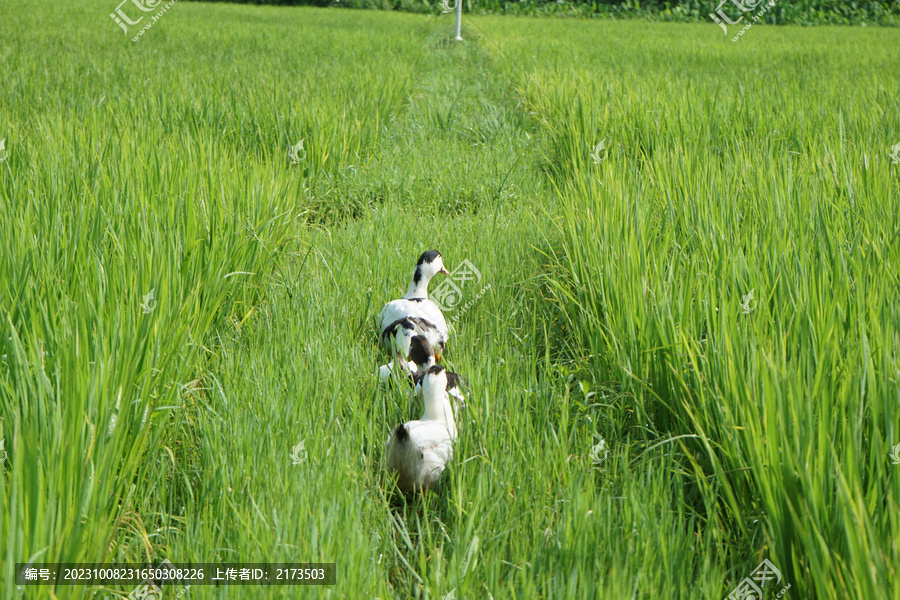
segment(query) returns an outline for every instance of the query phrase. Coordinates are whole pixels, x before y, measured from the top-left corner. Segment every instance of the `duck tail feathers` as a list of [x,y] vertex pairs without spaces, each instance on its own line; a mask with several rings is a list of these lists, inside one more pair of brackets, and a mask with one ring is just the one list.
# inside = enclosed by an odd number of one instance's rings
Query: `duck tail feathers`
[[401,423],[396,427],[394,434],[395,440],[399,443],[404,442],[409,439],[409,433],[405,425]]

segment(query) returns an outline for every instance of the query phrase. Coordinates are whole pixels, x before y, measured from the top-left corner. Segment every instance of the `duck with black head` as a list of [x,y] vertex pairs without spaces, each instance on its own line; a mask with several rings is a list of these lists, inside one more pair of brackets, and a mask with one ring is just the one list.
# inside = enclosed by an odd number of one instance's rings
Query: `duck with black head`
[[442,255],[437,250],[430,250],[423,253],[416,264],[411,282],[407,292],[402,298],[389,302],[382,310],[379,317],[382,344],[391,351],[396,364],[404,364],[408,361],[410,340],[418,334],[426,337],[435,350],[436,360],[440,362],[440,356],[449,337],[449,330],[445,319],[439,307],[428,296],[428,283],[437,274],[449,274],[443,263]]

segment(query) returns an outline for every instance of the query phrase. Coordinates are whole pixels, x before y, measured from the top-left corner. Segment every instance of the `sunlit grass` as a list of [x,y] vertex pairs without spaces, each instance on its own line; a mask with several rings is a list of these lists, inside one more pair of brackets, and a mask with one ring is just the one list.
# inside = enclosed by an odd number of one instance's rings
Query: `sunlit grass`
[[[678,446],[688,477],[700,494],[693,505],[731,552],[770,558],[803,596],[890,598],[897,589],[882,584],[892,573],[898,528],[896,469],[887,454],[898,441],[900,273],[897,173],[887,152],[900,131],[888,125],[895,110],[895,56],[855,31],[844,33],[867,50],[858,53],[875,68],[833,71],[822,43],[813,37],[799,48],[771,30],[755,31],[762,45],[749,46],[727,65],[714,59],[679,73],[678,63],[665,69],[678,75],[604,81],[606,53],[599,49],[564,76],[539,69],[524,89],[548,136],[547,155],[566,203],[559,229],[564,237],[553,288],[569,319],[573,350],[590,356],[594,377],[616,379],[658,436],[686,436]],[[608,157],[597,165],[589,157],[589,147],[604,137],[612,142]],[[811,58],[821,78],[815,88],[794,75]],[[733,571],[736,582],[754,565],[745,563]]]
[[[467,20],[466,44],[449,43],[450,19],[367,12],[179,3],[135,44],[107,17],[112,6],[94,1],[25,11],[0,22],[0,133],[10,154],[0,165],[0,434],[9,455],[0,476],[3,597],[51,597],[48,588],[14,589],[14,563],[28,561],[337,562],[339,582],[331,589],[191,587],[190,598],[394,597],[518,598],[724,597],[766,557],[781,570],[793,598],[892,598],[898,596],[898,472],[886,456],[898,437],[898,172],[886,153],[898,140],[896,30],[754,28],[737,44],[723,43],[717,26],[479,18]],[[391,428],[420,410],[403,392],[379,385],[373,375],[383,360],[372,316],[405,290],[417,255],[438,248],[451,268],[468,259],[483,275],[464,300],[491,286],[458,320],[445,359],[473,385],[443,492],[403,503],[382,477],[383,445]],[[112,591],[70,586],[52,591],[60,599],[129,594],[121,585]],[[306,155],[294,165],[287,153],[302,138]],[[290,450],[302,440],[308,457],[294,465]],[[590,151],[604,138],[608,151],[596,165]],[[590,451],[603,438],[610,452],[602,461]]]

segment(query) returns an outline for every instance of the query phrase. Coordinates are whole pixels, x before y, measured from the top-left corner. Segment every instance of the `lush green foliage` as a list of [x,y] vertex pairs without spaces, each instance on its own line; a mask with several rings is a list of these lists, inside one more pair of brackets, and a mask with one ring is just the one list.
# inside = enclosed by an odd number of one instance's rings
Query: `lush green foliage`
[[[539,16],[550,15],[588,17],[634,18],[667,21],[710,21],[709,14],[721,7],[734,18],[742,14],[739,6],[762,8],[767,2],[726,0],[723,5],[722,0],[645,0],[601,0],[585,1],[571,0],[561,3],[551,0],[524,0],[520,2],[504,0],[474,0],[468,5],[474,12],[513,14]],[[874,0],[866,2],[852,2],[844,0],[805,0],[776,2],[765,14],[764,23],[809,25],[822,24],[870,24],[895,25],[900,23],[900,4],[886,0]]]
[[[0,468],[1,596],[50,598],[49,588],[14,589],[14,563],[26,561],[332,561],[338,563],[338,585],[304,593],[334,597],[514,598],[724,597],[766,557],[782,570],[789,598],[900,598],[892,568],[900,558],[900,468],[887,455],[900,440],[900,232],[899,173],[887,153],[900,140],[898,30],[754,28],[734,44],[714,25],[471,17],[461,45],[449,42],[450,17],[180,2],[134,44],[108,16],[111,4],[92,1],[16,8],[0,24],[0,132],[8,154],[0,154],[0,433],[8,455]],[[373,375],[385,356],[375,343],[374,313],[404,290],[419,251],[440,248],[451,268],[467,258],[482,272],[484,293],[459,317],[446,359],[473,383],[456,455],[441,492],[403,503],[381,473],[382,445],[392,425],[418,412],[404,392],[380,386]],[[187,598],[294,598],[296,588],[194,588]],[[131,591],[69,587],[52,590],[57,598],[84,598]],[[307,460],[293,465],[292,449],[302,440]]]
[[[837,39],[823,31],[800,52],[790,40],[753,29],[753,42],[736,55],[701,41],[696,53],[705,60],[664,64],[651,57],[674,56],[675,37],[647,34],[634,42],[650,52],[639,76],[621,74],[619,50],[585,48],[571,69],[536,70],[523,85],[528,104],[548,130],[547,156],[566,202],[562,223],[565,240],[554,288],[566,312],[574,353],[583,348],[596,378],[633,400],[636,423],[649,420],[657,433],[681,438],[685,485],[696,486],[698,510],[745,550],[777,555],[789,581],[807,580],[800,597],[895,597],[897,589],[886,589],[898,535],[898,476],[887,456],[898,439],[900,352],[900,222],[897,191],[898,171],[887,151],[896,137],[896,57],[878,37],[853,36],[866,58],[855,69],[835,54],[808,68],[807,54],[822,56]],[[604,137],[610,149],[599,165],[589,157],[590,147]],[[814,94],[807,79],[792,76],[807,69],[824,74]]]
[[[709,15],[720,7],[733,18],[741,17],[742,8],[761,7],[766,3],[756,0],[712,0],[463,0],[464,12],[478,14],[504,14],[524,16],[552,16],[585,18],[602,17],[667,21],[710,21]],[[793,0],[780,2],[776,0],[774,6],[765,12],[764,23],[809,25],[826,24],[865,24],[900,25],[900,4],[891,0],[870,0],[861,2],[844,0]],[[406,11],[424,13],[441,12],[441,2],[433,0],[211,0],[219,1],[277,5],[306,5]],[[443,3],[448,7],[455,7],[455,0]]]

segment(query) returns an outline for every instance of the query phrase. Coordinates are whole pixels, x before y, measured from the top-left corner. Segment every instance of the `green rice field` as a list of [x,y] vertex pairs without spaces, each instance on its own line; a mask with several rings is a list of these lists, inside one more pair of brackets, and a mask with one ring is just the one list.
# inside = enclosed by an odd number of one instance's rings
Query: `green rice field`
[[[41,585],[17,583],[17,563],[336,563],[336,582],[327,586],[165,585],[162,598],[678,599],[722,600],[751,580],[766,598],[890,600],[900,598],[900,55],[900,28],[752,26],[735,43],[717,24],[464,16],[462,42],[453,41],[453,15],[176,2],[155,20],[118,26],[115,1],[0,2],[0,576],[0,599],[134,598],[135,584]],[[471,382],[453,459],[437,491],[404,498],[384,471],[384,444],[394,425],[422,414],[405,389],[380,383],[375,372],[389,357],[379,345],[375,317],[385,303],[404,294],[420,253],[437,248],[451,272],[466,261],[478,271],[446,318],[455,325],[443,361]]]

